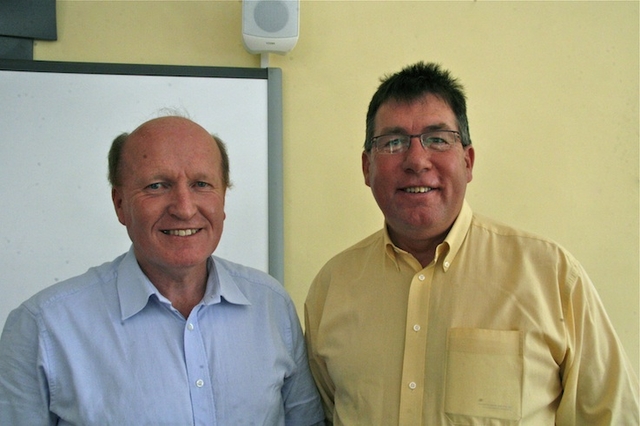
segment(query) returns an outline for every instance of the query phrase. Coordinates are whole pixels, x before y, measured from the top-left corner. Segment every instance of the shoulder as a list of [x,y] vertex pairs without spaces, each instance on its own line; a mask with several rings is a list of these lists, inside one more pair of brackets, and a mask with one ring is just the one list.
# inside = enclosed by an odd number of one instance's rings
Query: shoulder
[[488,217],[474,212],[473,215],[470,227],[471,230],[477,230],[500,236],[507,236],[525,238],[549,241],[547,239],[519,228],[509,225]]
[[108,305],[108,310],[117,305],[112,302],[117,299],[115,282],[117,274],[117,267],[122,257],[115,260],[96,267],[91,268],[83,274],[73,277],[50,286],[35,294],[9,313],[3,330],[12,329],[12,332],[7,332],[8,342],[17,339],[34,339],[42,333],[66,332],[71,324],[84,324],[94,321],[101,321],[95,318],[101,307]]
[[381,229],[356,243],[335,255],[326,262],[321,271],[325,271],[348,266],[348,269],[353,269],[358,263],[366,261],[371,256],[383,253],[384,249],[384,230]]
[[560,244],[546,237],[540,235],[499,221],[477,213],[473,213],[473,217],[471,221],[470,232],[482,233],[500,238],[519,240],[533,244],[538,244],[544,246],[555,247],[563,251],[566,251]]
[[22,306],[29,311],[34,313],[53,308],[62,305],[68,305],[75,309],[78,303],[83,301],[100,300],[101,296],[97,292],[103,293],[103,285],[110,283],[115,283],[118,266],[125,255],[123,254],[114,260],[98,266],[92,267],[84,273],[52,285],[43,289],[25,301]]
[[485,237],[499,238],[513,242],[517,241],[534,246],[538,245],[542,247],[553,248],[566,252],[566,250],[556,242],[546,237],[501,222],[476,213],[474,212],[470,227],[470,233],[484,234]]
[[288,303],[292,300],[280,282],[270,275],[258,269],[237,263],[215,256],[213,256],[220,280],[230,279],[249,299],[251,295],[258,293],[274,297],[279,298]]
[[255,330],[262,330],[265,325],[269,330],[264,330],[265,336],[271,333],[271,326],[276,324],[290,347],[298,337],[299,322],[296,309],[290,296],[280,282],[263,271],[224,259],[213,256],[220,288],[220,296],[225,302],[222,306],[230,309],[237,313],[242,312],[242,318]]
[[309,289],[307,299],[323,298],[332,282],[337,281],[344,284],[350,283],[356,280],[361,276],[363,271],[380,266],[383,262],[383,258],[385,251],[385,234],[383,228],[356,243],[330,258],[321,268],[316,275]]
[[579,262],[567,249],[557,242],[551,239],[474,213],[470,227],[467,245],[476,257],[480,250],[476,250],[481,243],[483,252],[495,255],[499,253],[501,257],[518,259],[518,264],[528,260],[532,261],[531,265],[535,265],[537,269],[548,269],[569,275],[576,275],[584,273]]

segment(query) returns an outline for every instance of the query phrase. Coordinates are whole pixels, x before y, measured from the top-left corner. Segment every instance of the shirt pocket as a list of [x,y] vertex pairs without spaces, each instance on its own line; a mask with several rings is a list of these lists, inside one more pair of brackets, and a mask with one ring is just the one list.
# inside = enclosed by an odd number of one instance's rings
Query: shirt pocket
[[448,331],[445,386],[444,411],[450,423],[456,425],[517,425],[521,417],[522,385],[523,375],[523,336],[520,331],[516,331],[458,328],[453,328]]

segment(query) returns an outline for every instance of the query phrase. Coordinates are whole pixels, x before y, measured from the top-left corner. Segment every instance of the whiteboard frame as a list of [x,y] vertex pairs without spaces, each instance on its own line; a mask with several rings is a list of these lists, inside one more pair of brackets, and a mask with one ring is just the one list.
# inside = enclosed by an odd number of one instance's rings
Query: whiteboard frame
[[[284,283],[284,231],[283,208],[283,170],[282,147],[283,130],[282,109],[282,74],[279,68],[249,68],[161,65],[94,63],[43,61],[31,61],[0,59],[0,79],[5,71],[34,73],[96,74],[136,76],[200,77],[226,79],[248,79],[267,80],[267,165],[268,241],[268,273],[281,282]],[[230,179],[234,180],[233,169],[234,159],[237,163],[243,160],[231,158],[232,175]],[[0,110],[3,106],[2,93],[0,95]],[[117,134],[118,129],[114,129],[114,138]],[[4,318],[0,318],[1,324]]]

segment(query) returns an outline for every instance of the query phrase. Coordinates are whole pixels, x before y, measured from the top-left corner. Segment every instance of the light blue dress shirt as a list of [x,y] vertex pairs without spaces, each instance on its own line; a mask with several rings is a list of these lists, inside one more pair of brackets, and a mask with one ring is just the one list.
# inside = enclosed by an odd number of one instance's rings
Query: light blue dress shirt
[[113,261],[91,269],[84,274],[47,288],[24,303],[10,314],[0,339],[0,425],[121,425],[311,425],[322,421],[324,417],[317,392],[309,371],[301,328],[291,299],[279,283],[265,273],[214,257],[209,260],[209,277],[204,298],[185,319],[142,273],[131,250]]

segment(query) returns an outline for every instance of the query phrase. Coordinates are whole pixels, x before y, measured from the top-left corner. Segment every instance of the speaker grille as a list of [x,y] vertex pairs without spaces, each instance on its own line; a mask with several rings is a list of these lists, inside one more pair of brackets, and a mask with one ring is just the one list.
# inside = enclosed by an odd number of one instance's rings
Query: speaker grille
[[243,35],[272,39],[281,38],[291,38],[298,37],[299,27],[299,0],[243,0],[243,14],[242,27]]
[[289,19],[289,11],[285,4],[281,1],[263,1],[258,3],[254,10],[254,19],[259,28],[269,33],[274,33],[280,31],[286,26]]

